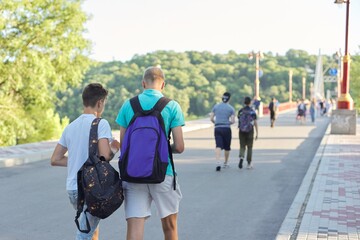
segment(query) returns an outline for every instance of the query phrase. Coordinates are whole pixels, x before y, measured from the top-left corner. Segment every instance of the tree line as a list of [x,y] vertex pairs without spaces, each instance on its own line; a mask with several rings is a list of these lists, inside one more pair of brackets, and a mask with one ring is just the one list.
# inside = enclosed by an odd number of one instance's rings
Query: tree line
[[[161,65],[166,77],[165,95],[179,102],[187,119],[208,115],[215,103],[219,102],[222,94],[227,91],[232,94],[231,102],[237,109],[241,107],[244,96],[253,96],[255,73],[255,60],[250,61],[247,53],[237,53],[231,50],[225,54],[216,54],[206,51],[201,52],[195,51],[176,52],[172,51],[158,51],[142,55],[136,55],[129,61],[96,62],[88,58],[92,45],[83,35],[85,30],[84,25],[88,17],[81,9],[81,0],[63,0],[51,1],[43,0],[25,1],[2,0],[0,11],[0,111],[0,147],[59,138],[64,127],[81,113],[82,108],[81,93],[84,86],[91,82],[99,82],[109,90],[108,102],[103,117],[108,119],[114,129],[119,128],[115,123],[116,115],[125,100],[142,92],[141,81],[143,70],[150,66]],[[260,97],[266,105],[273,96],[283,103],[289,100],[289,70],[293,71],[293,99],[302,98],[302,77],[306,78],[306,97],[310,97],[310,84],[313,80],[317,56],[308,54],[307,51],[291,49],[284,55],[264,52],[265,58],[260,61],[260,67],[262,74],[260,78]],[[350,93],[356,103],[360,102],[360,55],[352,56],[350,79]],[[337,62],[333,56],[323,56],[324,68],[337,68]],[[327,82],[324,88],[333,90],[336,84]]]
[[[233,51],[223,54],[213,54],[209,52],[188,51],[184,52],[164,51],[158,51],[142,55],[136,55],[130,60],[125,62],[115,61],[95,64],[85,75],[84,80],[79,87],[68,89],[66,93],[58,93],[60,101],[57,110],[61,117],[69,117],[71,121],[79,115],[81,110],[81,92],[84,86],[91,82],[100,82],[110,91],[104,117],[108,119],[113,128],[118,129],[115,119],[120,108],[125,100],[142,92],[141,81],[143,72],[146,67],[160,65],[164,71],[166,79],[166,84],[163,94],[180,102],[185,115],[189,119],[207,115],[215,104],[220,101],[222,95],[226,90],[232,94],[231,103],[236,109],[241,108],[244,96],[254,96],[255,62],[250,60],[247,54],[239,54]],[[306,51],[290,49],[284,56],[274,54],[270,52],[264,54],[264,58],[260,62],[260,69],[262,73],[260,80],[260,96],[263,103],[267,105],[272,97],[276,97],[281,102],[287,102],[289,98],[289,71],[292,70],[292,99],[294,100],[302,98],[302,77],[306,77],[306,97],[310,100],[310,86],[313,80],[318,55],[310,55]],[[332,56],[323,56],[324,68],[337,68],[337,60]],[[360,64],[359,57],[355,55],[352,64],[352,82],[356,83],[360,76],[359,72],[355,76],[353,72],[357,71],[355,66]],[[325,90],[330,89],[335,93],[336,83],[325,83]],[[353,97],[357,97],[356,90],[351,88]]]

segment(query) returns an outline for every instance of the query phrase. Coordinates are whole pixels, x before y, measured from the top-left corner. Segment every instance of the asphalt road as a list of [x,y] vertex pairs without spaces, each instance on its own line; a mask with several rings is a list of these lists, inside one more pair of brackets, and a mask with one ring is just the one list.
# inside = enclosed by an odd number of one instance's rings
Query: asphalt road
[[[254,143],[253,160],[254,170],[237,169],[238,160],[239,142],[237,138],[237,129],[233,127],[233,138],[229,169],[224,169],[220,172],[215,171],[213,128],[192,131],[184,134],[186,149],[182,155],[175,155],[175,163],[183,196],[179,216],[179,239],[186,240],[271,240],[275,238],[325,132],[329,121],[326,117],[318,118],[316,124],[301,125],[295,121],[295,112],[279,115],[274,128],[270,128],[267,115],[259,120],[259,139]],[[65,188],[66,168],[51,167],[48,160],[34,163],[8,168],[0,168],[0,240],[56,240],[73,239],[76,227],[74,222],[75,212],[69,204]],[[101,222],[100,229],[101,240],[125,239],[126,227],[123,206],[116,213]],[[158,240],[163,239],[160,222],[154,207],[152,217],[147,221],[145,231],[145,240]]]

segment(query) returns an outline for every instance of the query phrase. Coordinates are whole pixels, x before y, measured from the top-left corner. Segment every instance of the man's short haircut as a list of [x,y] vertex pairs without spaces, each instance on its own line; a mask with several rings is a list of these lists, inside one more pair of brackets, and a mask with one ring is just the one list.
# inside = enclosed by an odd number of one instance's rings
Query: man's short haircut
[[149,67],[144,71],[143,80],[147,82],[154,82],[160,80],[164,81],[165,80],[165,76],[163,72],[160,67]]
[[244,99],[244,103],[245,105],[249,105],[251,102],[251,98],[249,97],[245,97]]
[[101,84],[97,83],[89,83],[84,89],[82,95],[83,105],[86,107],[95,107],[97,102],[100,100],[106,99],[108,92]]
[[230,100],[231,94],[229,92],[225,92],[222,97],[222,100],[225,104],[226,103]]

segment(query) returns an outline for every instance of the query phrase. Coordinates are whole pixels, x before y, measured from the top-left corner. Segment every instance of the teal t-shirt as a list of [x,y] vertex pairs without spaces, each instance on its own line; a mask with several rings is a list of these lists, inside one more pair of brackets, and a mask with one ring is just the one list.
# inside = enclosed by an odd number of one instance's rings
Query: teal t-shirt
[[[161,113],[164,121],[166,136],[168,136],[170,129],[180,126],[184,126],[185,124],[183,113],[180,106],[176,101],[172,100],[166,106]],[[150,110],[155,104],[163,95],[161,92],[153,89],[147,89],[142,92],[144,93],[139,94],[139,99],[141,106],[144,110]],[[120,110],[116,119],[116,123],[122,127],[127,128],[134,114],[134,112],[130,104],[130,100],[126,100],[120,109]],[[173,176],[172,167],[170,163],[165,174]]]

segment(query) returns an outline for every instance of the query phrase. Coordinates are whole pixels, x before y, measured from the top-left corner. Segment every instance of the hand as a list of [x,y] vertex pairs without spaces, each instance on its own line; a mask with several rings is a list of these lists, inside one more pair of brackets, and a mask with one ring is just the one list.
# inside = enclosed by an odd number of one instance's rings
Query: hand
[[118,152],[120,148],[120,144],[116,139],[114,140],[110,143],[111,150],[114,154]]

